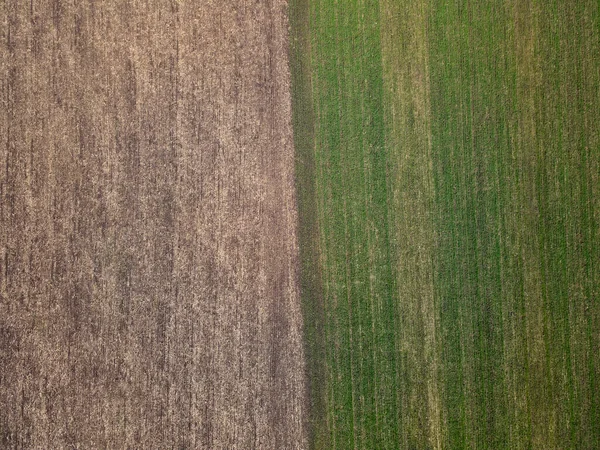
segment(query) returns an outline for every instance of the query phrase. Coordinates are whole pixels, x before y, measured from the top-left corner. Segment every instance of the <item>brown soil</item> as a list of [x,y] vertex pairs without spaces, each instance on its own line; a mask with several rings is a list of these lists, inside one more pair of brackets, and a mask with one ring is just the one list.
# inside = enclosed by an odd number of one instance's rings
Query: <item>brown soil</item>
[[305,386],[297,273],[296,213],[287,47],[287,6],[284,0],[262,1],[65,1],[29,2],[6,0],[0,6],[0,195],[0,448],[259,448],[288,449],[305,447]]

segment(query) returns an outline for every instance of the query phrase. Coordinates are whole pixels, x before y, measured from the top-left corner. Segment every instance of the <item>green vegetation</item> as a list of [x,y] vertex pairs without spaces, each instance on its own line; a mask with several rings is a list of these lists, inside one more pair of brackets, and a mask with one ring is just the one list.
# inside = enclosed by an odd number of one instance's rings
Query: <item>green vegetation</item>
[[600,303],[600,14],[598,2],[516,1],[494,2],[293,0],[290,4],[292,79],[300,222],[301,276],[311,401],[311,441],[314,448],[593,448],[600,439]]

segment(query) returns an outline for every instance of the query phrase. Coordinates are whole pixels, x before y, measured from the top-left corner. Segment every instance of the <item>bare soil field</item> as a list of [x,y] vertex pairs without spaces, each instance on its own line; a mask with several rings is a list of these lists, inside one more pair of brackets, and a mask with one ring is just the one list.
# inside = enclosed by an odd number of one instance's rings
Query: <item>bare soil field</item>
[[0,9],[0,448],[261,448],[288,449],[305,447],[305,378],[298,282],[297,222],[287,47],[287,3],[283,0],[261,2],[235,1],[30,1],[3,0]]

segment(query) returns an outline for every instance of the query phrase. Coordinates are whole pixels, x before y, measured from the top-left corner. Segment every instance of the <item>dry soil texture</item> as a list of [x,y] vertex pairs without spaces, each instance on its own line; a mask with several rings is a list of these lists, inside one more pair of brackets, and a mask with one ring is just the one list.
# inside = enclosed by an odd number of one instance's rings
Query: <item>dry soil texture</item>
[[0,201],[0,448],[304,448],[304,374],[297,272],[296,221],[287,45],[287,5],[285,1],[82,1],[66,0],[30,1],[3,0],[0,4]]

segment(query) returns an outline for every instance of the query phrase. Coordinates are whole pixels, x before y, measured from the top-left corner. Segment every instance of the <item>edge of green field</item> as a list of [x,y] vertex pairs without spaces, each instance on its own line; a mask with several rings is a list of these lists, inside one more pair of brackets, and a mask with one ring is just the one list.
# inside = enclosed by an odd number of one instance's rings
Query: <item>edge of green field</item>
[[323,291],[319,253],[319,229],[316,187],[314,120],[311,85],[310,38],[309,20],[310,20],[309,0],[289,0],[290,44],[289,53],[292,93],[292,119],[294,135],[295,159],[295,174],[299,222],[298,232],[300,264],[300,280],[301,300],[304,328],[304,349],[306,368],[308,410],[306,427],[311,448],[327,448],[326,433],[326,426],[323,419],[326,415],[325,346],[322,338],[324,322]]

